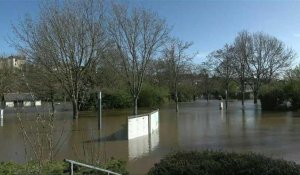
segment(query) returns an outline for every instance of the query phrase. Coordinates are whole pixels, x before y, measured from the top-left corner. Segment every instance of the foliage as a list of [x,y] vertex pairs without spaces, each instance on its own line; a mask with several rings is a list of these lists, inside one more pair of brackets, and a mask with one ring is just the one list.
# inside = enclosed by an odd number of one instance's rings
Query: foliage
[[150,83],[145,83],[143,87],[142,88],[138,101],[138,106],[141,107],[149,107],[153,108],[158,107],[166,101],[168,101],[167,100],[169,93],[167,89],[163,87],[159,87],[148,84]]
[[85,99],[81,104],[80,102],[80,106],[79,110],[82,111],[91,110],[91,111],[96,109],[97,105],[97,97],[96,93],[90,93],[86,99],[85,97]]
[[282,160],[276,159],[272,159],[259,154],[251,153],[242,154],[236,153],[231,153],[216,151],[208,151],[198,152],[192,151],[194,152],[178,152],[168,155],[164,158],[151,169],[148,174],[151,175],[181,175],[185,174],[194,175],[192,174],[199,175],[263,175],[298,175],[300,172],[300,166],[293,162]]
[[131,106],[132,104],[132,98],[131,96],[126,89],[122,89],[114,91],[106,90],[104,91],[103,100],[103,107],[106,108],[110,108],[108,109],[115,108],[126,108]]
[[289,81],[285,83],[281,82],[272,83],[267,85],[262,86],[262,88],[260,92],[260,96],[262,108],[264,110],[285,110],[289,108],[286,104],[285,106],[286,101],[291,103],[291,105],[290,109],[295,110],[297,110],[300,106],[300,86],[299,82],[293,80],[289,80]]
[[[141,107],[149,107],[151,108],[158,107],[165,102],[166,102],[168,97],[169,93],[168,89],[164,87],[160,87],[154,86],[148,83],[145,83],[141,91],[140,96],[138,100],[138,106]],[[103,108],[109,109],[122,108],[127,108],[132,106],[132,98],[127,89],[123,87],[123,89],[116,90],[104,89],[103,92],[103,99],[102,97]],[[81,104],[81,110],[95,110],[97,107],[97,100],[96,95],[95,93],[91,93],[89,97],[86,101],[85,103]]]
[[288,81],[284,87],[284,91],[286,94],[286,99],[290,101],[292,106],[291,106],[293,110],[298,110],[296,109],[300,108],[300,83],[295,81],[289,81],[289,83]]
[[280,83],[270,83],[272,84],[265,85],[261,87],[260,95],[261,105],[263,110],[276,110],[280,109],[280,103],[281,105],[286,97],[286,95],[284,91],[284,85]]
[[116,160],[118,159],[111,158],[105,165],[105,169],[111,170],[112,171],[120,173],[123,175],[127,175],[129,174],[126,169],[126,162],[121,160]]
[[[24,164],[20,164],[13,162],[1,162],[0,165],[0,175],[22,175],[26,174],[28,175],[45,174],[66,175],[70,173],[68,171],[69,165],[67,162],[59,161],[46,162],[42,168],[41,172],[38,166],[39,166],[37,162],[32,161]],[[127,162],[111,158],[107,163],[99,165],[99,167],[123,174],[123,175],[127,175],[128,173],[126,169],[126,163]],[[92,169],[80,168],[74,166],[75,174],[85,174],[83,173],[92,174],[101,174],[101,173],[91,170]]]
[[14,175],[33,174],[31,175],[40,174],[58,174],[56,175],[64,174],[64,170],[67,169],[67,164],[63,162],[46,162],[41,171],[39,170],[38,163],[33,161],[32,161],[24,164],[19,164],[12,162],[1,162],[0,165],[0,175]]

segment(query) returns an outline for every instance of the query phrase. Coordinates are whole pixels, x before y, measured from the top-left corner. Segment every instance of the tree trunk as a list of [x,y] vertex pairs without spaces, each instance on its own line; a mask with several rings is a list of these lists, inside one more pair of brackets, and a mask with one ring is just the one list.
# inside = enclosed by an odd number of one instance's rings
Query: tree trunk
[[138,114],[138,106],[137,108],[138,98],[136,97],[134,97],[133,102],[133,114],[136,115]]
[[53,91],[51,91],[50,99],[51,97],[50,101],[51,99],[51,105],[53,115],[55,111],[54,100],[54,98]]
[[254,99],[254,104],[257,104],[258,96],[258,94],[257,90],[255,90],[253,91]]
[[227,83],[226,87],[225,98],[225,107],[227,111],[228,105],[228,94],[229,90],[229,86]]
[[241,87],[242,93],[242,108],[244,108],[244,104],[245,94],[245,86],[243,81],[242,85],[242,89]]
[[77,100],[73,98],[72,100],[73,112],[73,119],[78,119],[79,110],[78,109],[78,104]]
[[209,102],[209,92],[207,90],[206,97],[207,102]]
[[51,102],[52,112],[54,115],[55,110],[54,101],[52,97]]
[[177,89],[175,93],[175,98],[176,108],[176,112],[180,111],[179,110],[178,103],[178,94]]

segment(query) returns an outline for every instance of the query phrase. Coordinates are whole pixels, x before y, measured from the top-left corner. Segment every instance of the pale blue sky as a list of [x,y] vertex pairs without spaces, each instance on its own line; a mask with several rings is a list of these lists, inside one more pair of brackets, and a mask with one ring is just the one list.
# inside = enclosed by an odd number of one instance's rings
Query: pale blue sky
[[[132,6],[144,7],[158,13],[159,16],[166,19],[168,25],[172,26],[172,35],[184,41],[192,41],[194,44],[189,52],[199,52],[198,56],[193,60],[197,63],[202,62],[207,54],[212,51],[221,48],[227,43],[232,43],[238,32],[242,30],[247,30],[251,32],[262,31],[276,37],[284,42],[288,46],[292,48],[300,55],[300,1],[275,1],[270,0],[260,1],[228,1],[224,0],[220,1],[204,1],[196,0],[192,1],[166,0],[160,1],[140,0],[132,1],[128,0],[120,2],[126,3]],[[15,0],[11,1],[4,0],[0,0],[0,54],[10,55],[16,52],[6,41],[7,36],[12,35],[11,23],[16,23],[24,14],[29,13],[32,15],[37,15],[39,1],[27,0],[20,1]]]

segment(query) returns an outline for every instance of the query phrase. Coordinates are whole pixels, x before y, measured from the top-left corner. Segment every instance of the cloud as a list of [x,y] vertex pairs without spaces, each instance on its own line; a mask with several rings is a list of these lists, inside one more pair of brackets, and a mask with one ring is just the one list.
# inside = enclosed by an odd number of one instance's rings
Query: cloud
[[300,38],[300,33],[296,33],[292,35],[295,37]]

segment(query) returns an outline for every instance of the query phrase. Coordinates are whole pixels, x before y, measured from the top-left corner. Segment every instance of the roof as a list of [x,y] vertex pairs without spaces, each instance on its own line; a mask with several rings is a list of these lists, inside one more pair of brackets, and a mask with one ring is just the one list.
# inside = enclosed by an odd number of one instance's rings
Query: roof
[[29,93],[5,93],[4,96],[4,100],[7,101],[34,101],[35,99],[34,95],[33,95]]

